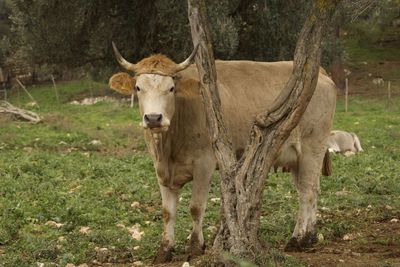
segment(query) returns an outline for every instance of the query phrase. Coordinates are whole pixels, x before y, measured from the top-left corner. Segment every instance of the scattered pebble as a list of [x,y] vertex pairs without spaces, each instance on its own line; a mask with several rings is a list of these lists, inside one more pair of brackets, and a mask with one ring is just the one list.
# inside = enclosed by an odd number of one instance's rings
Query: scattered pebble
[[339,262],[344,263],[345,261],[343,259],[339,259]]
[[136,201],[134,202],[130,205],[132,207],[130,208],[137,209],[140,207],[140,203]]
[[132,264],[135,266],[144,266],[143,262],[139,261],[136,261]]
[[86,98],[80,101],[75,100],[70,102],[69,103],[69,104],[78,105],[91,105],[95,104],[99,102],[105,101],[110,102],[115,102],[120,101],[115,98],[107,96],[103,96],[105,97],[92,97]]
[[134,251],[139,250],[140,246],[137,246],[133,247],[133,250],[136,250]]
[[64,226],[64,224],[55,222],[56,221],[49,221],[45,223],[45,225],[52,226],[57,227],[55,228],[60,228]]
[[99,140],[95,140],[97,139],[90,141],[89,143],[90,145],[94,145],[97,146],[102,144],[103,143]]
[[96,258],[100,263],[103,262],[107,262],[108,259],[110,255],[110,251],[106,248],[103,248],[95,247],[96,254]]
[[399,222],[399,219],[395,218],[394,218],[390,220],[391,223],[395,223]]
[[350,194],[351,192],[344,189],[340,191],[338,191],[334,194],[337,196],[346,196]]
[[183,267],[190,267],[190,266],[189,262],[184,262],[182,266]]
[[320,242],[324,240],[324,237],[322,233],[319,233],[317,236],[319,242],[320,240]]
[[210,232],[215,233],[219,230],[218,229],[216,226],[210,226],[207,228]]
[[144,235],[144,231],[140,231],[140,225],[138,224],[133,225],[132,227],[128,228],[127,229],[129,233],[130,233],[132,238],[138,241],[140,241],[141,240],[143,235]]
[[120,223],[115,226],[122,228],[126,228],[127,227],[123,224]]
[[346,158],[347,157],[354,155],[355,155],[355,152],[351,151],[347,151],[343,154]]
[[218,198],[211,198],[211,200],[210,198],[211,202],[216,203],[220,203],[220,200],[222,199]]
[[90,227],[81,227],[79,231],[80,233],[86,235],[90,233],[91,231]]
[[352,233],[350,234],[345,234],[342,239],[345,241],[350,241],[355,239],[356,238],[356,234],[352,234]]

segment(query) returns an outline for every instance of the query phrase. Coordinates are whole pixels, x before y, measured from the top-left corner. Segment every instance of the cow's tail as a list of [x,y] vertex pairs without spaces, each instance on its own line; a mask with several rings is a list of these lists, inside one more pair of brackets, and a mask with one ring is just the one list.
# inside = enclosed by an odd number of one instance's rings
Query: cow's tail
[[326,150],[325,155],[323,160],[322,173],[325,176],[331,176],[333,171],[331,159],[329,150]]
[[352,135],[354,139],[354,145],[356,149],[357,152],[362,152],[363,150],[360,143],[358,136],[356,134],[352,133]]

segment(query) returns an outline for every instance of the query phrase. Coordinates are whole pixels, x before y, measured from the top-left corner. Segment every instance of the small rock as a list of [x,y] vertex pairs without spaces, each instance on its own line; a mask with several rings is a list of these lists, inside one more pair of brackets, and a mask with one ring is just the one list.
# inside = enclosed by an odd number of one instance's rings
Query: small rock
[[27,107],[36,107],[39,105],[35,102],[30,102],[25,105]]
[[55,222],[56,221],[49,221],[45,223],[45,225],[52,226],[57,227],[55,228],[60,228],[64,226],[64,224]]
[[96,253],[96,257],[97,261],[101,262],[100,263],[104,262],[108,262],[107,261],[110,255],[110,251],[106,248],[102,248],[96,247],[95,249]]
[[30,152],[29,153],[33,151],[33,148],[31,147],[25,147],[22,149],[26,152]]
[[210,198],[211,202],[216,203],[220,203],[220,198],[211,198],[211,200]]
[[355,239],[356,237],[356,235],[351,233],[352,234],[345,234],[342,239],[345,241],[350,241]]
[[115,226],[122,228],[126,228],[127,227],[123,224],[120,223]]
[[346,158],[347,157],[354,155],[355,155],[355,152],[351,151],[347,151],[343,154]]
[[99,140],[92,140],[92,141],[88,143],[91,145],[93,145],[97,146],[102,144],[103,143]]
[[337,196],[346,196],[350,194],[351,192],[348,191],[344,189],[340,191],[338,191],[334,194]]
[[207,228],[210,232],[215,233],[219,230],[218,229],[216,226],[210,226]]
[[399,219],[395,218],[394,218],[390,220],[391,223],[395,223],[399,222]]
[[64,266],[66,267],[75,267],[77,266],[71,263],[69,263]]
[[140,246],[137,246],[133,247],[133,250],[136,250],[134,251],[139,250]]
[[385,208],[388,210],[392,210],[393,208],[389,205],[385,205]]
[[143,262],[139,261],[136,261],[132,264],[135,266],[143,266],[144,265]]
[[90,227],[81,227],[79,231],[80,233],[86,235],[90,233],[91,231]]
[[182,266],[183,267],[190,267],[190,266],[189,262],[184,262]]
[[351,252],[352,257],[353,256],[360,257],[361,255],[361,253],[355,252]]
[[324,238],[323,234],[320,233],[317,235],[318,241],[323,241],[324,239]]
[[140,203],[136,201],[134,202],[130,205],[132,207],[130,208],[136,209],[140,207]]
[[140,225],[138,224],[134,224],[136,225],[131,226],[133,227],[127,228],[129,233],[130,233],[132,238],[138,241],[140,241],[141,240],[143,235],[144,235],[144,232],[142,231],[140,231]]
[[343,259],[339,259],[339,262],[344,263],[345,261]]
[[37,262],[36,265],[37,263],[37,267],[44,267],[45,266],[44,263]]

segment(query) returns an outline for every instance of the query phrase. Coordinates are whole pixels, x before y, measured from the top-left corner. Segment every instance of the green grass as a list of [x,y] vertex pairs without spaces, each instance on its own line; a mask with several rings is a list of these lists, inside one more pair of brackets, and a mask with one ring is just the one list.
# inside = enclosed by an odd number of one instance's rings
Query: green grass
[[[37,125],[4,119],[0,124],[0,266],[35,266],[40,262],[47,266],[90,263],[100,259],[96,248],[107,248],[110,252],[106,260],[115,264],[131,263],[138,260],[150,263],[160,241],[162,229],[161,200],[151,161],[146,152],[142,135],[138,126],[139,116],[137,108],[130,109],[127,104],[113,103],[100,103],[90,106],[81,106],[68,104],[74,95],[87,93],[92,85],[92,94],[101,94],[104,86],[86,81],[59,84],[61,103],[56,102],[51,85],[29,89],[41,107],[35,109],[45,120]],[[355,229],[373,221],[391,219],[400,209],[400,163],[400,98],[395,98],[392,110],[386,110],[384,100],[365,98],[351,98],[349,112],[345,114],[342,101],[338,102],[334,128],[355,132],[359,135],[365,152],[349,158],[338,155],[333,157],[335,175],[321,179],[320,212],[319,228],[328,243]],[[260,235],[273,247],[269,265],[298,266],[298,261],[281,253],[281,248],[289,238],[293,229],[297,207],[297,195],[289,176],[284,174],[275,174],[270,176],[264,192],[262,221]],[[176,232],[177,238],[177,254],[183,254],[186,238],[192,229],[188,207],[190,196],[190,185],[186,185],[181,195]],[[218,225],[219,205],[210,201],[204,223],[204,234],[210,248],[213,235],[207,227]],[[138,223],[145,234],[141,241],[135,240],[120,224],[130,227]],[[214,179],[209,198],[219,197],[218,180],[217,174]],[[23,106],[30,100],[24,96],[19,99],[14,95],[10,101]],[[344,189],[351,193],[342,197],[334,194]],[[49,220],[64,224],[59,228],[48,224]],[[86,234],[80,233],[81,227],[90,227],[90,232]],[[131,208],[131,202],[140,202],[140,208]],[[89,144],[93,140],[101,140],[101,145]],[[386,209],[385,205],[391,205],[391,210]],[[357,209],[362,211],[356,217]]]

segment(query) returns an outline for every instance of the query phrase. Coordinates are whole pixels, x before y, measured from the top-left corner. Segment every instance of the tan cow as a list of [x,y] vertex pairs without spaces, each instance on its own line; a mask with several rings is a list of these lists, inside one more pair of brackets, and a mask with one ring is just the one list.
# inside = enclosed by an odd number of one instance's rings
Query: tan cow
[[[126,69],[135,73],[134,78],[123,72],[110,78],[110,87],[122,93],[137,93],[146,143],[153,160],[161,192],[164,222],[164,230],[161,245],[154,262],[171,261],[174,244],[174,229],[179,189],[188,182],[192,180],[192,190],[190,209],[193,221],[193,228],[189,244],[189,252],[191,256],[203,253],[204,241],[202,230],[202,223],[212,174],[216,166],[216,161],[207,132],[205,111],[200,94],[197,67],[189,64],[194,55],[196,48],[189,58],[179,65],[162,55],[153,55],[134,64],[124,60],[114,45],[114,50],[119,63]],[[283,147],[276,164],[290,169],[299,195],[300,204],[297,223],[287,249],[298,249],[312,245],[316,240],[316,215],[320,176],[335,109],[336,94],[335,85],[329,77],[320,72],[317,88],[303,117]],[[251,124],[256,114],[268,108],[283,88],[292,71],[293,63],[289,62],[216,61],[218,84],[224,119],[232,139],[235,150],[239,152],[245,148]]]

